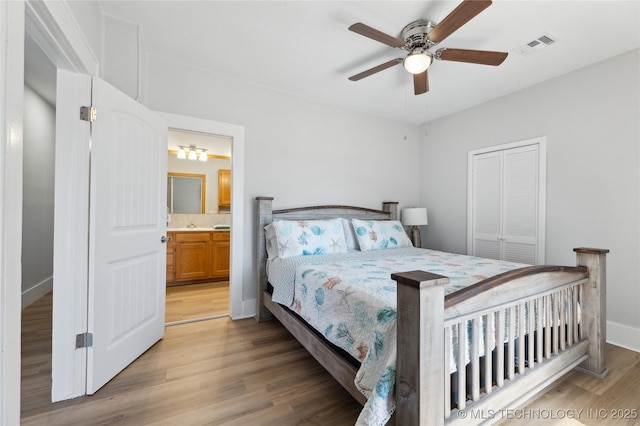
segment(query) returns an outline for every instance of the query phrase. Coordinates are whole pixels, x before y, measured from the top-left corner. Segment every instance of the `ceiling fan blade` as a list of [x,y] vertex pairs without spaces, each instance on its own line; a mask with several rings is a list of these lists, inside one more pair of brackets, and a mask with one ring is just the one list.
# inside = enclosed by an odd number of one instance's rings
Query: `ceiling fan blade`
[[391,36],[373,28],[366,25],[362,23],[355,23],[349,27],[349,31],[350,30],[364,36],[385,44],[395,48],[401,48],[405,46],[405,42],[398,38]]
[[423,73],[413,75],[414,85],[414,91],[415,95],[419,95],[428,92],[429,88],[428,79],[428,73],[426,69]]
[[448,15],[432,30],[428,34],[428,39],[437,44],[441,42],[450,35],[477,15],[493,3],[491,0],[465,0]]
[[505,52],[486,51],[476,50],[443,48],[438,50],[434,56],[437,59],[451,61],[463,62],[496,66],[501,64],[509,54]]
[[353,81],[357,81],[361,79],[396,65],[403,62],[403,58],[397,58],[392,60],[372,68],[350,77],[349,76],[349,80]]

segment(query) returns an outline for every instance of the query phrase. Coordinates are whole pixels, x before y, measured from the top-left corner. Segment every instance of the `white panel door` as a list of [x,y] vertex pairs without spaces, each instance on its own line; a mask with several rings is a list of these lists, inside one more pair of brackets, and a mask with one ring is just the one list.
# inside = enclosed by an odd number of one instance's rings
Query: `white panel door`
[[166,234],[166,191],[167,127],[160,117],[98,78],[93,77],[92,102],[97,109],[97,120],[92,124],[91,165],[88,329],[93,335],[93,346],[87,350],[87,393],[92,394],[161,338],[164,333],[165,279],[166,250],[161,238]]

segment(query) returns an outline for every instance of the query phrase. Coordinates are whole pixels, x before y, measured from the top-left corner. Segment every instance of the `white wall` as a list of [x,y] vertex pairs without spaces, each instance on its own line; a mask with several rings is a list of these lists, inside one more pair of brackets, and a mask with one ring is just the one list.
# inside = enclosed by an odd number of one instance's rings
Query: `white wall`
[[23,176],[22,268],[23,307],[36,300],[52,289],[53,259],[54,158],[55,140],[55,108],[47,102],[29,87],[25,86],[24,97]]
[[139,54],[142,49],[142,43],[141,28],[137,25],[107,16],[104,16],[102,21],[104,26],[104,36],[105,42],[102,46],[101,75],[108,82],[133,99],[140,100],[139,77],[142,71],[141,67],[142,61],[138,59],[144,56]]
[[[68,8],[75,18],[76,23],[82,32],[86,42],[96,58],[98,58],[99,62],[103,62],[104,56],[103,51],[104,43],[103,39],[105,35],[106,31],[105,19],[98,3],[94,1],[65,1],[63,7]],[[103,74],[100,75],[104,78]]]
[[245,281],[243,287],[244,301],[255,298],[257,282],[257,271],[255,267],[254,200],[256,196],[274,196],[274,208],[322,204],[360,205],[372,208],[381,208],[381,201],[397,201],[404,206],[417,204],[419,191],[418,174],[418,126],[380,118],[337,108],[298,97],[260,88],[151,56],[146,66],[148,75],[145,84],[146,105],[155,110],[245,126],[245,189],[244,200],[245,216],[243,221],[245,262],[244,269]]
[[546,264],[575,264],[574,247],[585,246],[611,249],[607,262],[607,293],[608,341],[640,351],[640,149],[640,61],[639,49],[627,53],[573,72],[468,110],[433,121],[422,126],[420,153],[421,204],[429,208],[429,225],[425,228],[426,246],[461,253],[466,252],[466,212],[467,152],[474,149],[540,136],[547,136]]

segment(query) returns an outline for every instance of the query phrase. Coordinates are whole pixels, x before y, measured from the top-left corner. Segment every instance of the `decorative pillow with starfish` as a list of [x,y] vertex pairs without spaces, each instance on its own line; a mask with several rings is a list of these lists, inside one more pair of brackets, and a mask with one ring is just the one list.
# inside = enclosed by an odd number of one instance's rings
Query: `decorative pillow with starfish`
[[275,219],[272,224],[275,231],[278,248],[278,257],[283,258],[301,255],[311,255],[335,253],[345,253],[347,250],[343,227],[339,218],[334,219],[295,221]]
[[413,246],[404,228],[400,222],[396,220],[364,220],[352,219],[352,223],[358,240],[359,246],[361,251],[384,249],[392,248],[409,247]]

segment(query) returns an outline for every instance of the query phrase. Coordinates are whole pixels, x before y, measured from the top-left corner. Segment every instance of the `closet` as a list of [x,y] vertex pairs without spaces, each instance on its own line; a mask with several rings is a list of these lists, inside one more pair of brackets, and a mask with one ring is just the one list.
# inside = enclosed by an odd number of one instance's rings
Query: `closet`
[[467,249],[469,255],[529,264],[544,264],[545,170],[546,144],[545,137],[528,140],[471,151],[468,160],[468,210]]

